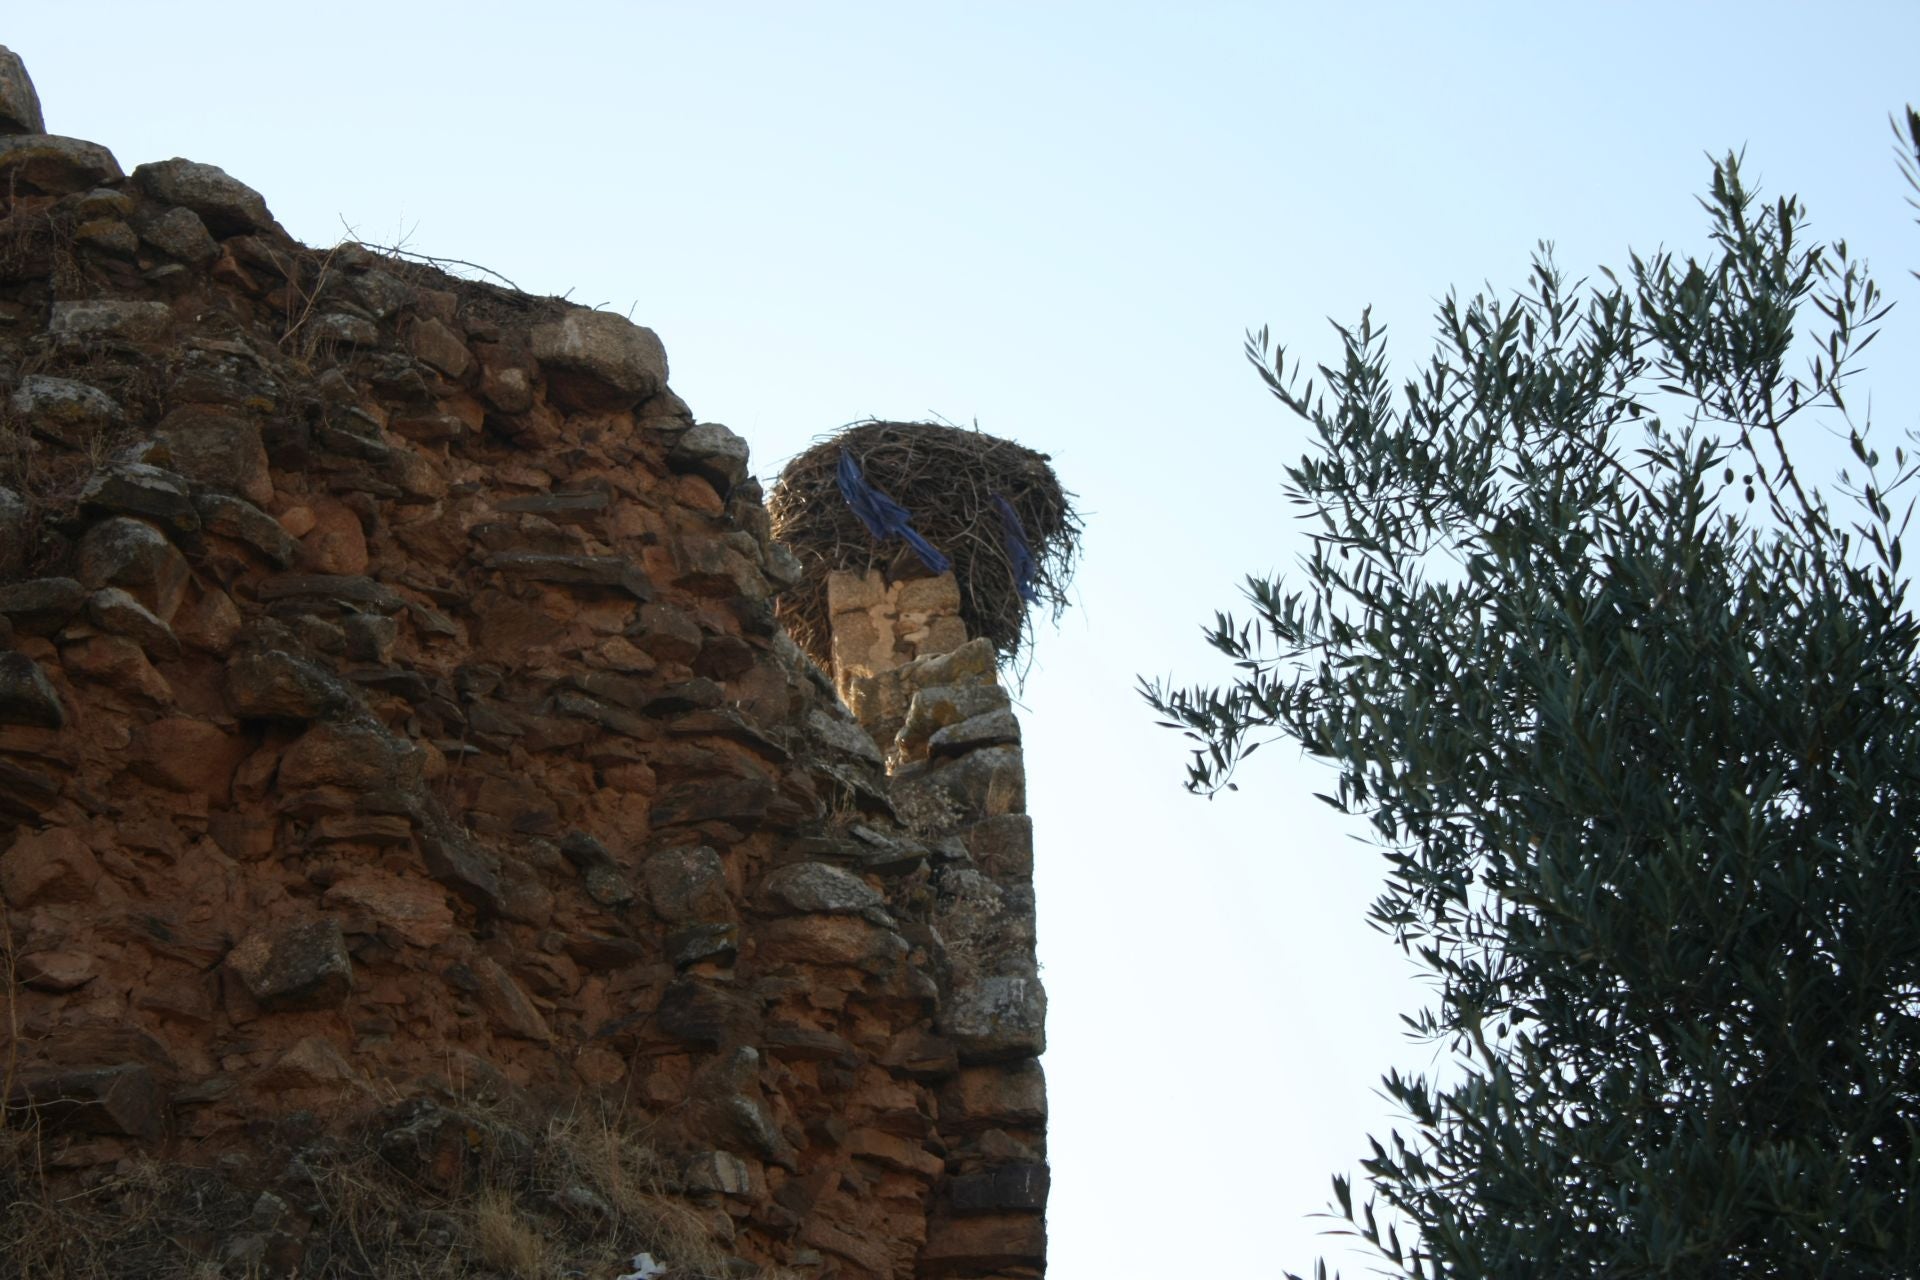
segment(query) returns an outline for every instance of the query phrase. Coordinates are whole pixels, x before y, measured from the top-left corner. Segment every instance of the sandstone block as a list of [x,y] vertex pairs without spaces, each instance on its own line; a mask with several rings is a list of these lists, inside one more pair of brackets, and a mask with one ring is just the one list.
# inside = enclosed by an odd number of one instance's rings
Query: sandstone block
[[26,954],[18,958],[16,969],[19,980],[30,989],[58,993],[64,993],[82,988],[98,975],[98,963],[92,955],[80,951],[62,950],[49,950]]
[[216,655],[224,655],[230,651],[242,628],[243,621],[237,607],[225,592],[209,586],[176,611],[171,626],[183,644]]
[[328,888],[323,900],[327,906],[343,910],[358,909],[411,944],[423,947],[437,946],[451,935],[456,920],[443,889],[431,882],[368,868],[354,871]]
[[342,1004],[352,989],[353,967],[338,923],[329,917],[305,922],[258,929],[248,934],[229,953],[225,962],[260,1007],[270,1011],[330,1008]]
[[80,677],[96,681],[151,706],[162,707],[171,705],[174,699],[172,687],[149,662],[141,644],[124,636],[96,634],[62,648],[60,660],[70,677]]
[[474,365],[474,359],[463,339],[450,328],[436,319],[428,318],[415,323],[410,335],[410,346],[416,358],[456,383],[464,378]]
[[135,729],[127,751],[128,764],[138,776],[175,792],[205,795],[217,806],[228,803],[234,771],[251,746],[245,739],[207,721],[184,717],[165,717]]
[[313,524],[300,540],[303,559],[307,567],[320,575],[356,576],[364,574],[369,564],[369,553],[361,518],[343,503],[321,500],[312,504]]
[[95,901],[103,872],[91,849],[72,830],[61,826],[35,832],[21,831],[0,859],[0,893],[4,893],[7,903],[17,910],[46,903],[79,903]]
[[553,1033],[545,1019],[513,976],[495,961],[487,958],[477,966],[475,972],[479,982],[478,998],[499,1030],[510,1036],[545,1043],[553,1040]]
[[962,755],[983,747],[1015,746],[1021,741],[1020,723],[1009,709],[1000,709],[975,716],[935,731],[927,741],[929,754],[934,758]]
[[281,231],[260,194],[213,165],[177,158],[137,166],[132,175],[132,184],[156,200],[186,208],[198,215],[215,235],[224,236],[251,231]]
[[406,787],[418,781],[423,762],[417,750],[370,725],[321,723],[312,727],[288,748],[279,764],[279,782],[284,791],[332,785],[356,791],[367,791],[387,787]]
[[875,1128],[856,1129],[850,1136],[846,1147],[851,1155],[929,1180],[936,1178],[944,1171],[944,1160],[920,1145],[900,1136]]
[[321,1088],[358,1082],[359,1074],[330,1040],[317,1036],[308,1036],[302,1038],[265,1068],[255,1080],[261,1086],[277,1090],[282,1089]]

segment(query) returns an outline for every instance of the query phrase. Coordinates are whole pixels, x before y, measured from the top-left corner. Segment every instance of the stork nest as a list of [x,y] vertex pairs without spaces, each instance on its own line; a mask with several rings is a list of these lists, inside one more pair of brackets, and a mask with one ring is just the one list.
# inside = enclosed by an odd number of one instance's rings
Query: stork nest
[[827,579],[830,572],[904,569],[924,573],[917,558],[896,538],[878,544],[842,497],[836,477],[841,449],[852,455],[869,483],[908,510],[913,528],[950,559],[959,589],[962,618],[971,635],[988,639],[1004,661],[1030,643],[1029,603],[1021,596],[994,496],[1003,497],[1019,518],[1032,565],[1030,587],[1056,620],[1065,608],[1082,525],[1045,455],[980,431],[938,424],[864,421],[824,437],[786,464],[768,499],[774,535],[797,556],[805,572],[800,582],[780,594],[775,608],[793,638],[821,667],[831,666]]

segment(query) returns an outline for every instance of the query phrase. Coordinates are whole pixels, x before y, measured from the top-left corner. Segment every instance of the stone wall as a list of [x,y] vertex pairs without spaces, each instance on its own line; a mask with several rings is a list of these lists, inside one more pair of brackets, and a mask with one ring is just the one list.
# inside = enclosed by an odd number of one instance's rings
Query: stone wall
[[[889,628],[913,650],[871,699],[894,764],[774,622],[770,598],[799,571],[769,532],[745,443],[674,396],[661,341],[620,317],[467,282],[349,245],[322,253],[291,241],[258,194],[215,167],[176,159],[123,170],[99,144],[47,134],[20,63],[0,49],[0,906],[4,906],[9,1124],[31,1115],[46,1177],[84,1187],[137,1155],[198,1164],[259,1187],[345,1126],[428,1147],[440,1182],[478,1147],[421,1109],[491,1095],[565,1114],[590,1098],[658,1144],[667,1184],[743,1273],[832,1278],[1038,1275],[1043,1267],[1042,998],[1032,962],[1031,847],[1015,724],[987,653],[939,624],[902,626],[913,606],[895,590]],[[312,1267],[317,1204],[274,1238],[282,1268]]]
[[997,681],[995,651],[985,638],[967,641],[959,617],[960,594],[952,574],[884,583],[878,574],[835,573],[828,579],[835,677],[848,704],[886,753],[893,801],[899,817],[932,843],[932,925],[942,944],[945,967],[935,1029],[954,1048],[960,1071],[944,1088],[938,1128],[951,1175],[938,1186],[922,1264],[928,1274],[955,1267],[969,1274],[1024,1275],[1044,1265],[1044,1208],[1050,1180],[1045,1157],[1045,1089],[1039,1058],[1044,1049],[1045,998],[1035,959],[1032,826],[1026,814],[1020,727],[1006,690]]

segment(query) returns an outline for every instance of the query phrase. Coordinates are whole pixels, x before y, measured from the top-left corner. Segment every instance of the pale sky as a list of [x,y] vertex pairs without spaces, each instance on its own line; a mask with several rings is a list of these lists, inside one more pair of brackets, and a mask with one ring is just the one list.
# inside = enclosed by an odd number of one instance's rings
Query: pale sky
[[1436,1050],[1404,1039],[1397,1015],[1425,997],[1413,970],[1362,919],[1385,868],[1361,829],[1313,800],[1330,775],[1283,746],[1258,756],[1236,795],[1205,803],[1181,791],[1183,750],[1131,691],[1139,673],[1217,679],[1199,627],[1237,599],[1243,574],[1289,568],[1300,547],[1278,483],[1304,442],[1241,359],[1242,331],[1264,324],[1303,355],[1337,354],[1327,323],[1374,305],[1410,373],[1446,289],[1520,285],[1535,240],[1554,239],[1570,271],[1624,264],[1627,247],[1700,247],[1707,153],[1746,146],[1749,177],[1807,200],[1817,236],[1844,236],[1902,300],[1865,379],[1888,441],[1920,414],[1911,367],[1920,246],[1890,149],[1887,114],[1919,98],[1920,4],[1424,4],[838,3],[113,3],[9,5],[0,39],[27,60],[53,131],[106,143],[125,167],[176,155],[215,164],[260,190],[287,229],[312,245],[354,237],[484,264],[528,289],[630,314],[664,339],[676,388],[701,420],[725,422],[751,441],[764,480],[814,437],[856,419],[945,416],[1047,452],[1087,518],[1075,610],[1042,636],[1023,698],[1050,1046],[1051,1274],[1056,1280],[1310,1275],[1331,1173],[1349,1170],[1393,1121],[1376,1089],[1387,1068],[1430,1069]]

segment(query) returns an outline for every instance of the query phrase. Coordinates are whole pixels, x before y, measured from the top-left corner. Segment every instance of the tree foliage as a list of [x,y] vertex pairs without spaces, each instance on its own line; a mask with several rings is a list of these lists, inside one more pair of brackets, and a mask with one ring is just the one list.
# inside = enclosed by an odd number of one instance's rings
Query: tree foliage
[[[1287,470],[1285,489],[1312,529],[1299,585],[1249,579],[1250,619],[1218,615],[1207,640],[1236,665],[1224,688],[1142,685],[1163,720],[1196,739],[1188,785],[1209,794],[1265,739],[1282,735],[1338,767],[1330,805],[1370,817],[1389,868],[1371,917],[1434,974],[1437,1003],[1412,1022],[1456,1051],[1440,1077],[1388,1074],[1385,1086],[1409,1123],[1363,1161],[1369,1196],[1335,1178],[1338,1214],[1407,1277],[1920,1275],[1920,637],[1900,559],[1914,460],[1877,452],[1848,383],[1888,304],[1844,242],[1812,242],[1797,199],[1761,200],[1731,155],[1715,163],[1705,199],[1712,249],[1697,258],[1656,253],[1593,282],[1569,282],[1544,245],[1517,296],[1444,299],[1435,353],[1395,394],[1383,334],[1367,316],[1339,330],[1342,358],[1310,374],[1261,330],[1247,348],[1272,394],[1311,429],[1312,451]],[[1821,487],[1794,464],[1824,429],[1851,451],[1847,472]],[[1897,126],[1910,179],[1920,150],[1920,113]]]

